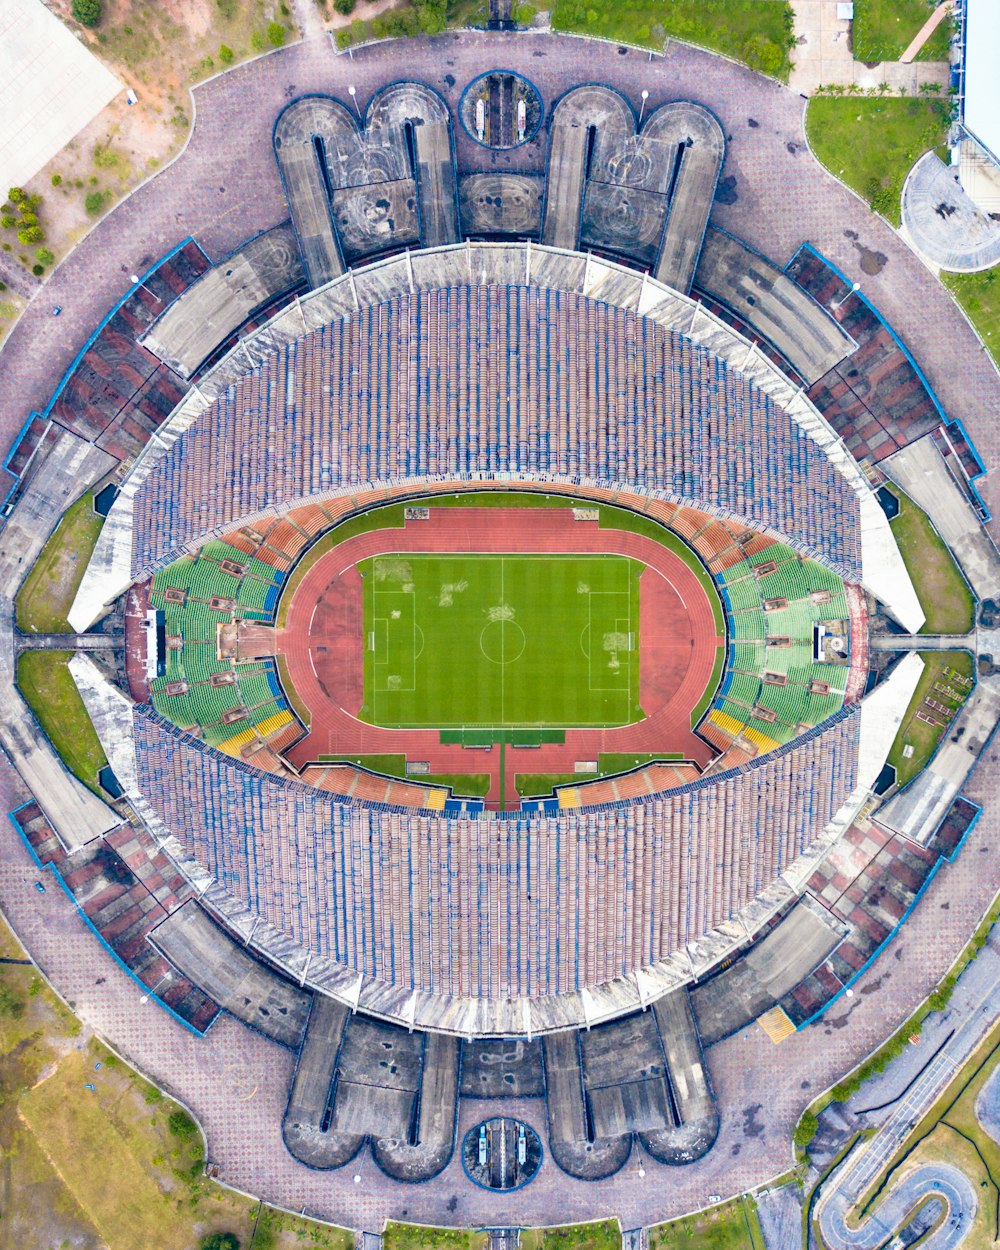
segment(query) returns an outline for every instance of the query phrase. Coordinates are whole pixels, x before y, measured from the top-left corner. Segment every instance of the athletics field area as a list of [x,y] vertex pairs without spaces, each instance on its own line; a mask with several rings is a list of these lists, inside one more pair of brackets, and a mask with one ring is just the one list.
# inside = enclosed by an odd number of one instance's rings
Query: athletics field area
[[470,496],[418,508],[387,508],[325,536],[292,580],[279,613],[277,649],[283,685],[309,733],[287,753],[295,767],[346,760],[388,775],[441,778],[497,808],[517,800],[515,778],[533,777],[556,783],[619,772],[655,759],[706,764],[715,752],[694,732],[721,679],[725,646],[724,617],[712,580],[695,555],[674,534],[616,508],[574,508],[571,501],[554,501],[547,507],[487,506]]

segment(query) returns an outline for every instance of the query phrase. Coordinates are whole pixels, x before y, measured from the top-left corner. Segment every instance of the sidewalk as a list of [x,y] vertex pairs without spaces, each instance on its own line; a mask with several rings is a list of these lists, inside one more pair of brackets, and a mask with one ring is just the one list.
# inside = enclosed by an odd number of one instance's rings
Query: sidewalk
[[946,91],[951,71],[947,62],[925,62],[919,63],[885,62],[869,66],[853,59],[850,39],[851,21],[837,19],[837,0],[792,0],[796,45],[792,51],[793,67],[789,85],[795,91],[808,97],[820,87],[838,84],[848,87],[853,84],[865,90],[886,82],[893,94],[917,95],[923,83],[938,83]]

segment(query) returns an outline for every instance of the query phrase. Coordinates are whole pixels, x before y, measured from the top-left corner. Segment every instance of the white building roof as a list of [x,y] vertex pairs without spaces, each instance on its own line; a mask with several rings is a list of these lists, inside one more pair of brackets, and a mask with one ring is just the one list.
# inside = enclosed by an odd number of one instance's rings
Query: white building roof
[[997,72],[997,64],[1000,57],[1000,4],[995,0],[966,0],[966,31],[964,55],[965,83],[964,124],[968,131],[996,158],[1000,159],[1000,76]]
[[55,15],[48,11],[40,0],[1,0],[0,5],[0,143],[0,196],[5,196],[8,187],[23,185],[123,89],[122,84]]

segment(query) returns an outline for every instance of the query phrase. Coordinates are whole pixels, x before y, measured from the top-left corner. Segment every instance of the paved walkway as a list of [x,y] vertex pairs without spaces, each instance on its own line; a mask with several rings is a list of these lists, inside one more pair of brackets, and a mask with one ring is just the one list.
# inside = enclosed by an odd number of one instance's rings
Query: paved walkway
[[[802,135],[804,102],[795,92],[707,52],[672,43],[663,58],[542,32],[517,37],[486,32],[410,41],[406,44],[408,72],[429,82],[454,105],[468,81],[493,62],[527,74],[541,89],[547,109],[564,90],[582,79],[606,81],[635,97],[649,89],[648,111],[668,99],[689,98],[714,109],[728,136],[722,182],[727,203],[715,205],[711,219],[783,265],[806,238],[863,289],[911,348],[947,410],[961,416],[989,465],[1000,461],[1000,424],[993,419],[1000,395],[996,370],[949,295],[901,239],[811,157]],[[9,444],[31,409],[44,407],[54,384],[108,308],[128,287],[128,274],[141,270],[190,233],[215,259],[288,215],[270,145],[274,116],[291,97],[309,91],[333,92],[347,99],[346,86],[355,85],[363,107],[377,83],[398,77],[398,47],[382,44],[338,58],[325,38],[284,48],[194,89],[198,120],[189,146],[173,163],[117,207],[57,269],[0,351],[0,445]],[[542,169],[546,145],[542,137],[501,156],[504,169]],[[458,126],[455,142],[461,164],[473,169],[483,158]],[[985,498],[1000,513],[1000,491],[994,474],[982,484]],[[64,307],[61,318],[49,316],[56,302]]]
[[[437,1223],[512,1225],[592,1218],[616,1212],[628,1228],[677,1216],[704,1204],[709,1194],[731,1195],[762,1184],[791,1166],[791,1130],[806,1103],[885,1037],[944,973],[1000,883],[1000,865],[992,851],[1000,832],[998,816],[986,812],[954,866],[942,869],[894,944],[855,986],[855,992],[816,1023],[776,1047],[755,1025],[707,1052],[722,1117],[719,1141],[706,1158],[685,1168],[664,1168],[637,1150],[621,1173],[607,1182],[589,1185],[568,1179],[547,1156],[536,1181],[508,1198],[488,1195],[467,1181],[456,1156],[435,1183],[405,1187],[382,1176],[366,1152],[353,1167],[331,1174],[312,1172],[294,1161],[283,1148],[279,1133],[294,1056],[223,1015],[204,1040],[196,1038],[153,1004],[98,944],[61,890],[34,891],[39,872],[9,821],[0,821],[0,904],[31,951],[78,1013],[114,1045],[192,1108],[207,1130],[209,1159],[219,1163],[225,1181],[277,1203],[376,1232],[389,1215]],[[536,1100],[501,1104],[505,1114],[518,1114],[545,1135],[544,1105]],[[0,798],[10,809],[25,797],[7,765],[0,765]],[[466,1101],[461,1108],[459,1135],[497,1107]],[[363,1182],[355,1187],[351,1177],[360,1170]]]
[[870,65],[854,59],[851,46],[851,21],[837,18],[837,0],[792,0],[796,45],[792,52],[793,68],[789,85],[796,91],[810,96],[821,86],[841,85],[845,87],[856,86],[864,90],[886,83],[893,94],[917,95],[922,84],[937,83],[946,91],[950,73],[948,62],[883,62]]
[[[376,1231],[387,1215],[460,1224],[584,1219],[614,1210],[627,1228],[678,1215],[705,1203],[708,1193],[731,1194],[759,1185],[790,1166],[790,1133],[804,1105],[896,1026],[942,975],[1000,884],[1000,861],[993,851],[1000,832],[1000,813],[990,806],[954,865],[941,870],[893,945],[825,1017],[776,1048],[756,1026],[713,1048],[707,1057],[723,1115],[718,1145],[703,1161],[685,1168],[665,1169],[636,1154],[617,1178],[590,1186],[571,1181],[547,1158],[536,1182],[508,1200],[474,1191],[455,1159],[433,1185],[405,1187],[385,1179],[365,1154],[358,1187],[348,1174],[311,1173],[290,1159],[279,1138],[293,1056],[224,1017],[201,1042],[155,1007],[97,944],[60,891],[34,892],[38,871],[8,822],[0,821],[0,903],[63,993],[95,1028],[194,1108],[208,1132],[209,1153],[228,1182],[285,1205]],[[408,73],[423,78],[454,103],[469,80],[491,63],[527,73],[544,91],[546,105],[581,78],[604,80],[635,97],[649,89],[648,109],[675,97],[694,99],[714,109],[727,132],[726,205],[716,204],[712,220],[783,263],[808,238],[865,291],[909,343],[945,405],[963,420],[990,466],[1000,461],[997,374],[947,294],[896,235],[814,161],[803,142],[803,100],[779,85],[705,52],[672,44],[663,58],[543,33],[520,38],[484,33],[407,43]],[[376,85],[398,76],[399,45],[376,47],[337,59],[325,39],[283,49],[195,89],[198,121],[190,145],[176,161],[112,212],[59,268],[0,352],[0,444],[9,444],[31,408],[43,407],[57,378],[115,299],[128,287],[128,274],[141,270],[190,233],[216,258],[287,214],[269,142],[275,114],[286,101],[310,90],[344,94],[352,83],[363,107]],[[541,169],[544,140],[503,155],[504,167]],[[25,797],[6,764],[0,761],[0,795],[10,808]],[[472,140],[456,131],[459,160],[472,167]],[[526,1102],[524,1116],[544,1133],[544,1107]],[[460,1133],[483,1114],[481,1106],[465,1104]],[[972,793],[995,806],[994,788],[982,780]],[[53,303],[63,304],[63,317],[49,316]],[[989,747],[993,766],[1000,747]]]

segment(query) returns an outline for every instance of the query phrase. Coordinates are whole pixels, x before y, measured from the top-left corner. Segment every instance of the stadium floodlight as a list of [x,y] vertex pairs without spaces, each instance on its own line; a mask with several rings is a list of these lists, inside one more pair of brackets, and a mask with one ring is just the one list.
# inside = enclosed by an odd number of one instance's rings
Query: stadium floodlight
[[643,119],[645,106],[647,100],[649,96],[649,91],[644,89],[641,93],[641,106],[639,120],[639,124],[641,125]]
[[351,84],[348,88],[348,92],[351,97],[359,119],[361,118],[361,112],[356,97],[356,87]]
[[137,274],[130,274],[130,282],[135,286],[147,290],[153,298],[162,301],[158,295],[142,281]]
[[831,312],[839,307],[852,295],[857,293],[861,288],[860,282],[855,281],[852,285],[850,289],[842,298],[830,305]]

